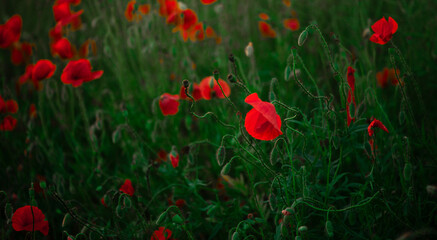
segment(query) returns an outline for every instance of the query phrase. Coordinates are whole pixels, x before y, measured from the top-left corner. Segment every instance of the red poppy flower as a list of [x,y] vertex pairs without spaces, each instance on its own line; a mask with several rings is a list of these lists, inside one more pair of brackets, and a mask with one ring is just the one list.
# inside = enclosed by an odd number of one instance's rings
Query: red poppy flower
[[181,9],[180,9],[177,1],[175,0],[158,0],[160,7],[159,11],[160,15],[166,17],[166,20],[167,24],[178,24],[178,23],[180,19],[179,14],[181,11]]
[[264,20],[268,20],[269,18],[269,16],[265,13],[260,13],[259,16],[260,19]]
[[108,207],[104,200],[104,197],[102,197],[101,200],[100,200],[103,206]]
[[123,192],[131,196],[133,196],[135,191],[133,187],[130,179],[126,179],[124,183],[120,188],[119,190],[122,192]]
[[16,14],[11,17],[4,25],[0,25],[0,48],[5,48],[9,47],[12,43],[17,41],[20,39],[22,26],[22,19],[20,15]]
[[139,12],[143,14],[143,15],[147,15],[150,11],[150,4],[142,4],[144,5],[140,5],[138,8]]
[[18,112],[18,105],[16,101],[14,100],[10,100],[4,101],[4,100],[0,95],[0,113],[14,113]]
[[57,41],[62,38],[63,33],[62,32],[62,24],[59,22],[58,22],[55,27],[54,27],[49,31],[49,35],[52,40],[56,42]]
[[127,5],[124,13],[127,20],[129,21],[133,21],[134,17],[134,12],[133,14],[134,8],[134,6],[136,2],[136,0],[133,0],[129,1]]
[[264,21],[259,21],[258,23],[258,27],[260,31],[262,36],[264,37],[271,38],[275,38],[276,36],[276,32],[272,29],[271,25]]
[[159,227],[159,229],[155,231],[154,232],[152,236],[151,235],[151,240],[165,240],[170,239],[171,235],[172,235],[172,231],[163,227]]
[[[189,88],[188,90],[192,97],[193,97],[195,101],[202,99],[202,94],[200,86],[196,83],[193,83]],[[183,99],[187,100],[191,100],[185,93],[185,87],[183,86],[181,86],[180,93],[180,98]]]
[[[71,12],[70,5],[69,3],[65,2],[60,4],[55,4],[53,7],[53,11],[55,20],[57,23],[61,23],[62,26],[65,26],[75,21],[77,26],[79,19],[80,21],[79,16],[83,13],[83,9],[77,12]],[[76,27],[78,26],[74,27],[73,26],[73,30],[78,28]]]
[[11,131],[15,128],[17,121],[16,119],[9,115],[5,117],[1,123],[0,121],[0,131]]
[[172,31],[180,31],[184,41],[188,41],[186,40],[193,34],[192,29],[197,23],[198,19],[197,14],[191,9],[186,9],[181,12],[182,18],[181,24]]
[[218,0],[200,0],[202,4],[207,5],[209,5],[214,3]]
[[372,29],[375,33],[370,37],[370,41],[383,45],[387,43],[391,39],[393,34],[397,31],[398,27],[398,25],[395,20],[390,17],[388,21],[383,17],[371,26]]
[[36,118],[37,114],[36,108],[35,104],[31,104],[29,108],[29,115],[31,119]]
[[58,56],[62,59],[69,59],[73,57],[74,56],[74,52],[72,46],[70,42],[67,38],[62,38],[57,41],[53,43],[52,43],[51,47],[53,56]]
[[292,6],[291,5],[291,1],[289,0],[282,0],[283,4],[288,7]]
[[82,83],[88,82],[100,78],[103,74],[103,70],[102,70],[91,72],[92,68],[90,61],[87,59],[78,59],[80,60],[70,61],[64,69],[62,74],[61,77],[61,81],[65,84],[70,84],[74,87],[78,87],[82,85]]
[[159,104],[161,111],[164,116],[170,115],[174,115],[178,112],[179,108],[179,95],[172,95],[167,93],[163,93],[165,94],[162,94],[159,100]]
[[69,3],[73,5],[77,5],[81,3],[81,0],[58,0],[54,3],[56,4]]
[[396,74],[397,74],[399,77],[400,73],[399,69],[396,69],[396,73],[395,74],[395,70],[393,68],[389,69],[387,68],[385,68],[381,71],[376,73],[376,77],[378,85],[382,88],[384,88],[388,86],[388,82],[391,82],[393,86],[394,85],[397,85],[399,82],[396,77]]
[[373,128],[376,127],[377,127],[387,132],[388,133],[389,133],[388,129],[384,126],[380,120],[375,119],[369,124],[368,129],[368,133],[371,138],[374,134],[374,132]]
[[300,24],[298,20],[299,19],[292,18],[291,19],[287,19],[283,20],[283,23],[284,27],[292,31],[295,31],[299,29],[300,28]]
[[173,153],[170,153],[169,157],[171,161],[171,163],[174,169],[175,168],[178,166],[179,162],[179,154],[175,153],[171,152]]
[[257,139],[266,141],[275,139],[277,137],[282,134],[281,127],[281,120],[279,116],[276,112],[274,105],[268,102],[265,102],[259,99],[257,93],[253,93],[246,97],[245,102],[251,105],[254,108],[246,114],[245,123],[245,127],[247,132],[253,137]]
[[166,151],[161,149],[157,154],[157,159],[156,157],[155,162],[159,164],[159,163],[167,161],[167,153]]
[[[199,87],[201,92],[204,99],[209,100],[214,96],[218,98],[226,98],[223,94],[224,91],[226,96],[230,96],[231,90],[228,84],[224,80],[220,79],[219,79],[220,87],[217,82],[213,77],[214,76],[208,76],[210,77],[205,77],[200,83]],[[222,93],[222,90],[221,92],[220,85],[222,87],[223,91]]]
[[42,212],[38,207],[32,206],[31,210],[31,206],[27,205],[16,210],[12,217],[12,226],[15,231],[33,231],[31,230],[39,231],[46,236],[48,235],[49,227],[48,221],[44,220],[46,218]]
[[18,43],[14,44],[11,50],[11,61],[14,65],[18,65],[26,62],[29,61],[32,54],[32,44],[25,42],[21,43]]
[[216,37],[216,34],[212,27],[208,26],[205,30],[206,36],[208,38],[212,38]]
[[179,208],[181,208],[185,206],[186,205],[186,201],[183,199],[179,199],[175,201],[175,205]]
[[32,71],[32,80],[38,82],[51,77],[54,73],[56,69],[56,65],[53,64],[50,60],[46,60],[44,59],[45,60],[40,60],[33,66]]

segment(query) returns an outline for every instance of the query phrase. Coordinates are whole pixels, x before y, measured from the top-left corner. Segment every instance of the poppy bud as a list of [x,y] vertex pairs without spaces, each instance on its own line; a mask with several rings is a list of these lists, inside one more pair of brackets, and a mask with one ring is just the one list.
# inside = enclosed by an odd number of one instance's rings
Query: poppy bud
[[231,239],[234,240],[239,240],[240,238],[238,232],[234,232],[234,234],[233,234]]
[[176,223],[181,224],[183,223],[183,219],[177,214],[178,215],[173,216],[172,221]]
[[120,205],[117,205],[116,209],[116,213],[117,217],[122,218],[123,218],[125,211],[123,207],[121,206],[123,205],[118,204]]
[[270,193],[268,198],[269,204],[270,207],[273,212],[276,209],[277,205],[277,199],[274,193]]
[[123,204],[125,208],[131,208],[132,204],[130,197],[125,196],[123,199]]
[[64,227],[69,224],[71,219],[71,215],[68,213],[67,212],[64,216],[62,223],[62,228],[66,228]]
[[107,194],[105,194],[103,198],[104,202],[107,206],[111,206],[109,205],[113,202],[112,201],[109,195]]
[[334,231],[333,227],[332,222],[328,220],[327,222],[326,220],[325,226],[325,230],[328,236],[329,237],[333,237],[334,233]]
[[230,73],[229,75],[228,73],[227,80],[232,83],[236,83],[237,82],[236,79],[233,74]]
[[229,162],[223,167],[221,171],[221,175],[226,175],[230,172],[231,166],[231,161]]
[[13,211],[12,205],[10,203],[6,203],[5,208],[5,212],[6,218],[8,221],[8,223],[10,219],[11,219]]
[[285,81],[289,81],[289,77],[290,78],[292,73],[291,70],[291,68],[288,64],[284,71],[284,79]]
[[298,231],[301,233],[307,232],[308,228],[307,226],[302,226],[298,228]]
[[39,182],[39,184],[42,189],[46,189],[47,185],[46,186],[46,181],[43,181]]
[[217,149],[216,154],[216,159],[219,166],[222,166],[224,162],[226,155],[226,151],[224,146],[222,145]]
[[403,174],[406,181],[410,181],[413,173],[412,168],[412,164],[408,162],[407,162],[404,167]]
[[219,79],[219,72],[217,69],[213,71],[213,76],[216,81],[220,80]]
[[188,80],[184,79],[183,82],[183,84],[184,88],[188,88],[190,84]]
[[234,63],[235,61],[234,55],[233,54],[229,54],[229,58],[228,58],[231,63]]
[[282,214],[285,216],[291,215],[294,211],[292,208],[289,207],[287,208],[283,210],[282,209]]
[[299,36],[298,41],[298,45],[301,46],[304,44],[308,36],[308,31],[305,29]]
[[160,225],[164,220],[167,214],[167,212],[165,211],[162,213],[161,214],[158,218],[156,222],[157,225]]
[[427,185],[426,188],[427,193],[430,195],[436,195],[437,193],[437,186],[435,185]]

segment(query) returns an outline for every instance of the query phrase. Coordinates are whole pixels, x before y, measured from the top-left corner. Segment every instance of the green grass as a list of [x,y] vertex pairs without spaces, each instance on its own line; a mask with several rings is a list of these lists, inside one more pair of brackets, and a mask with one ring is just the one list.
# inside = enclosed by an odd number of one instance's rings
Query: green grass
[[[151,3],[153,11],[139,22],[128,22],[123,15],[127,1],[84,0],[75,10],[84,9],[82,30],[67,34],[69,40],[77,45],[90,38],[97,42],[98,54],[89,58],[95,70],[104,70],[103,77],[74,88],[59,81],[66,63],[50,55],[48,31],[55,25],[51,8],[53,1],[16,0],[3,3],[0,12],[1,24],[16,12],[23,17],[22,41],[33,42],[36,47],[31,60],[50,59],[58,66],[53,78],[44,81],[44,90],[37,93],[27,84],[18,96],[14,85],[26,67],[11,65],[8,50],[0,48],[0,96],[18,101],[17,128],[10,132],[0,132],[1,208],[10,203],[14,210],[32,203],[28,190],[39,174],[47,179],[45,193],[36,193],[34,199],[49,221],[49,236],[13,231],[9,216],[2,213],[0,239],[67,239],[67,234],[86,239],[148,239],[161,225],[169,228],[177,239],[249,239],[360,239],[396,239],[406,232],[412,233],[407,239],[433,239],[437,236],[436,196],[426,192],[426,185],[436,185],[436,107],[434,103],[437,50],[435,4],[430,1],[357,1],[292,1],[292,9],[296,11],[301,27],[294,33],[283,28],[281,20],[292,16],[280,0],[239,1],[223,0],[206,7],[197,0],[183,1],[187,6],[197,12],[200,20],[213,27],[224,40],[218,46],[212,39],[201,42],[184,42],[157,12],[158,2],[141,0],[137,3]],[[231,53],[238,58],[249,91],[257,93],[263,101],[277,101],[297,111],[274,104],[281,118],[283,135],[272,141],[260,141],[250,137],[240,124],[237,112],[226,98],[195,102],[194,110],[199,116],[211,111],[224,123],[234,125],[235,129],[225,127],[212,117],[196,118],[190,113],[190,102],[182,100],[176,116],[163,116],[158,105],[159,96],[164,93],[178,94],[184,78],[195,83],[217,70],[223,80],[234,70],[228,58]],[[381,46],[371,42],[361,34],[382,16],[395,18],[400,27],[391,40],[399,48],[414,77],[418,90],[398,54],[392,55],[403,77],[409,101],[404,101],[400,86],[378,87],[375,75],[385,67],[391,68],[390,43]],[[347,128],[345,104],[347,91],[346,74],[348,65],[355,68],[358,114],[356,121]],[[367,128],[371,116],[381,120],[390,132],[376,131],[377,158],[372,164]],[[243,88],[231,83],[230,99],[244,118],[251,107],[243,101],[247,95]],[[258,15],[263,11],[271,17],[269,22],[277,32],[276,39],[264,39],[258,31]],[[180,155],[180,165],[174,169],[168,161],[158,165],[154,162],[160,149],[170,152],[173,147]],[[312,24],[317,24],[331,53],[327,56],[321,36],[312,28],[304,45],[298,46],[299,33]],[[136,192],[131,198],[118,191],[126,178],[131,179]],[[305,90],[292,78],[284,79],[294,66],[302,72],[299,76]],[[36,103],[38,118],[30,121],[27,110],[32,103]],[[169,205],[168,200],[184,199],[187,204],[180,209]],[[254,58],[245,57],[244,48],[251,41],[254,47]],[[330,98],[328,106],[324,100],[313,99],[305,91]],[[220,180],[222,169],[231,161],[227,175],[231,180]],[[333,237],[329,237],[326,225],[332,224]],[[219,180],[225,185],[225,190],[217,190]],[[105,207],[99,202],[105,196],[109,206]],[[289,209],[293,214],[283,217],[283,209]],[[340,76],[330,68],[331,59]],[[411,163],[411,177],[404,167]],[[307,226],[307,232],[297,231],[300,226]],[[122,203],[130,198],[131,206]],[[66,213],[70,218],[62,225]]]

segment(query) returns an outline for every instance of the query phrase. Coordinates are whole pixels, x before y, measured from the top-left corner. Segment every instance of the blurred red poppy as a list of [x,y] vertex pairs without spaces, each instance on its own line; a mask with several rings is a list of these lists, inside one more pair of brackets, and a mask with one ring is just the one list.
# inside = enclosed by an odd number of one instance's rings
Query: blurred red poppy
[[133,13],[135,2],[136,4],[136,0],[132,0],[130,1],[129,1],[127,5],[124,13],[126,18],[128,21],[132,21],[134,18],[134,13]]
[[65,26],[69,24],[73,24],[73,30],[77,29],[79,27],[80,23],[80,16],[83,12],[83,10],[79,10],[78,12],[72,12],[70,8],[70,3],[66,2],[62,3],[53,5],[53,12],[55,20],[57,23],[61,23],[61,26]]
[[209,5],[214,3],[218,0],[200,0],[202,4],[207,5]]
[[0,123],[0,131],[11,131],[15,128],[17,121],[16,119],[9,115],[8,114]]
[[264,21],[259,21],[258,23],[258,27],[260,31],[262,36],[264,37],[271,38],[275,38],[276,36],[276,32],[272,29],[271,25]]
[[176,24],[178,23],[180,19],[179,14],[181,11],[181,10],[177,1],[175,0],[158,0],[160,7],[159,11],[160,15],[166,17],[166,20],[167,24]]
[[268,20],[269,18],[269,16],[265,13],[261,13],[258,15],[260,19],[264,20]]
[[62,32],[62,25],[59,21],[51,30],[50,28],[49,34],[50,38],[54,41],[56,42],[57,41],[62,38],[63,33]]
[[184,207],[186,205],[186,201],[183,199],[179,199],[175,201],[175,205],[180,208]]
[[31,104],[29,108],[29,115],[31,119],[36,118],[37,114],[36,108],[35,104]]
[[[226,97],[222,94],[224,92],[227,97],[231,94],[231,90],[228,84],[224,80],[220,79],[219,78],[220,87],[217,83],[213,76],[208,76],[210,77],[205,77],[200,83],[199,87],[201,92],[204,99],[209,100],[213,97],[221,98],[225,98]],[[223,91],[223,92],[221,91],[220,86],[222,87]]]
[[31,230],[39,231],[46,236],[48,235],[49,227],[48,221],[44,220],[45,216],[42,212],[38,207],[32,206],[27,205],[16,210],[12,217],[12,226],[15,231],[33,231]]
[[66,3],[70,3],[74,5],[77,5],[81,3],[81,0],[58,0],[54,3],[57,4]]
[[385,68],[381,71],[376,73],[376,77],[378,85],[382,88],[383,88],[387,87],[389,82],[391,82],[392,85],[397,85],[399,82],[397,78],[396,79],[396,75],[400,76],[400,70],[398,69],[396,69],[396,74],[395,71],[393,68]]
[[246,114],[245,123],[245,127],[247,132],[253,137],[257,139],[266,141],[275,139],[277,137],[282,134],[281,127],[281,121],[280,117],[276,112],[274,105],[268,102],[264,102],[258,97],[257,93],[253,93],[246,97],[245,102],[251,105],[254,108]]
[[104,198],[103,196],[100,200],[102,205],[105,207],[108,207],[106,203],[105,202]]
[[18,105],[16,101],[11,99],[6,101],[0,96],[0,113],[14,113],[18,112]]
[[32,71],[32,80],[38,82],[51,77],[54,73],[56,69],[56,65],[55,65],[49,60],[42,59],[44,60],[40,60],[33,66]]
[[163,227],[159,227],[159,229],[155,231],[154,232],[152,236],[151,235],[151,240],[165,240],[170,239],[171,235],[172,235],[172,231]]
[[120,188],[119,190],[122,192],[123,192],[131,196],[133,196],[135,191],[133,187],[130,179],[126,179],[124,183]]
[[150,4],[142,4],[144,5],[140,5],[138,8],[139,12],[143,14],[144,15],[148,14],[150,11]]
[[169,156],[171,163],[174,169],[175,168],[178,166],[179,162],[179,154],[173,152],[169,154]]
[[103,70],[102,70],[91,72],[92,68],[90,61],[87,59],[78,59],[80,60],[70,61],[64,69],[62,74],[61,77],[61,81],[65,84],[70,84],[74,87],[78,87],[82,85],[83,83],[98,79],[99,78],[103,75]]
[[168,93],[165,93],[161,95],[159,101],[159,106],[163,115],[165,116],[170,115],[174,115],[178,112],[179,108],[179,95],[172,95]]
[[282,1],[285,6],[290,7],[291,5],[291,0],[282,0]]
[[71,59],[74,55],[74,51],[72,46],[70,42],[67,38],[62,38],[56,41],[51,44],[52,55],[54,56],[58,56],[62,59]]
[[300,28],[300,24],[298,20],[299,19],[293,18],[289,19],[287,19],[283,20],[283,23],[284,27],[292,31],[295,31],[299,29]]
[[387,43],[387,42],[391,40],[393,34],[397,31],[398,27],[398,25],[396,21],[390,17],[388,21],[383,17],[371,26],[372,29],[375,33],[370,37],[370,41],[383,45]]
[[18,65],[29,61],[32,54],[32,44],[25,42],[23,42],[21,43],[18,42],[12,45],[13,46],[11,50],[11,61],[14,65]]
[[0,48],[5,48],[9,47],[12,43],[17,41],[20,39],[22,26],[22,19],[20,15],[16,14],[11,17],[5,24],[1,25],[0,26]]
[[215,32],[211,26],[209,26],[205,29],[206,37],[209,38],[214,38],[216,37],[216,33]]
[[373,128],[376,127],[377,127],[387,132],[388,134],[389,132],[387,128],[386,128],[380,120],[375,119],[369,124],[368,129],[368,133],[371,138],[374,134],[374,132]]

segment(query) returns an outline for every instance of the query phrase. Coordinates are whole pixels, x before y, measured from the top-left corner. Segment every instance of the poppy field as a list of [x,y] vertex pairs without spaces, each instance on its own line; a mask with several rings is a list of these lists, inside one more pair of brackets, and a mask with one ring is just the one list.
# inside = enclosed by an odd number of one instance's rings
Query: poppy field
[[436,2],[416,0],[351,1],[237,0],[10,0],[0,3],[0,239],[66,239],[70,240],[101,239],[147,239],[156,240],[179,239],[296,239],[437,239],[437,108],[435,102],[437,67]]

